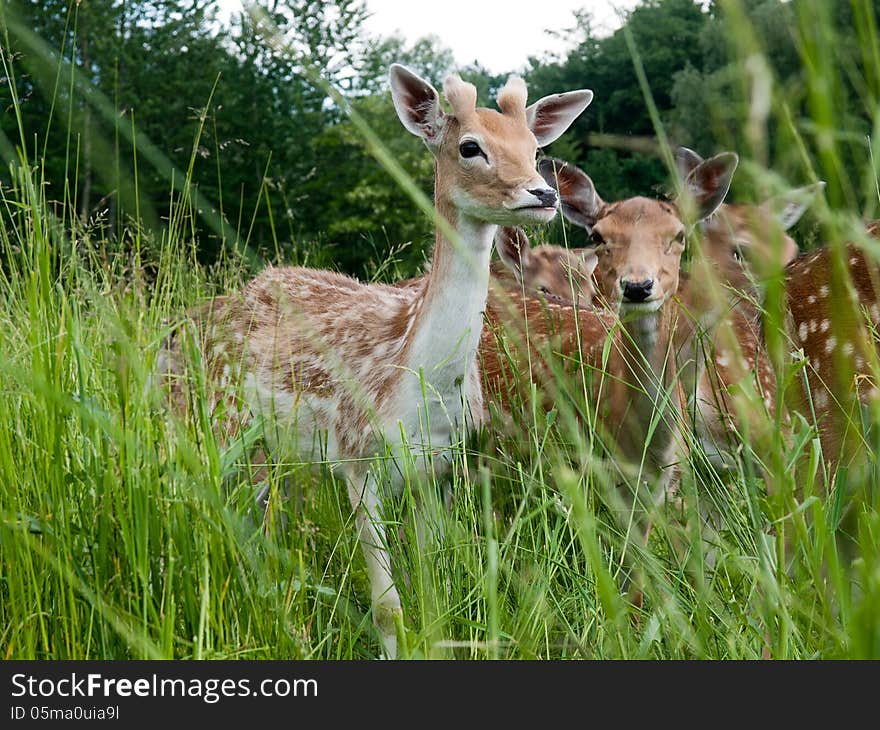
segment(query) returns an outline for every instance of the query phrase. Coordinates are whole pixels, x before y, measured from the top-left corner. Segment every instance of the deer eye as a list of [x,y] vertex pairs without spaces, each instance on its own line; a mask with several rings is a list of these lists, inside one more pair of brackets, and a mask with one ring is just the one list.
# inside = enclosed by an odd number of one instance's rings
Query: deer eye
[[466,140],[461,143],[459,147],[460,155],[464,158],[471,158],[482,155],[484,157],[486,157],[478,143],[472,140]]
[[538,291],[542,294],[546,295],[550,294],[550,290],[545,286],[542,285],[538,287]]
[[605,244],[605,240],[599,231],[593,230],[590,236],[590,239],[594,246],[601,246]]
[[682,230],[678,232],[673,240],[674,243],[679,244],[684,244],[685,240],[685,232],[686,231]]

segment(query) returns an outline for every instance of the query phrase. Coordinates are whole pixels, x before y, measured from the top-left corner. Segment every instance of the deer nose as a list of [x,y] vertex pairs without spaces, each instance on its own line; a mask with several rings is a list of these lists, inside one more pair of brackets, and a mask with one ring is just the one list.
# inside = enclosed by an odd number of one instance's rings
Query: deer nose
[[634,282],[623,280],[621,283],[624,299],[630,302],[637,303],[644,302],[650,296],[654,283],[652,279],[648,279],[640,282]]
[[529,189],[528,192],[537,198],[543,207],[555,207],[557,203],[557,194],[555,190],[551,188],[538,188],[534,189]]

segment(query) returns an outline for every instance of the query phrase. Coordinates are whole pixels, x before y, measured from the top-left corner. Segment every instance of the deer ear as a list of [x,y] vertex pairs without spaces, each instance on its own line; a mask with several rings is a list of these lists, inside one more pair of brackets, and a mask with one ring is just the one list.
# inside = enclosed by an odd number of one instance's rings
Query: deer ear
[[816,183],[788,191],[763,203],[762,207],[782,226],[783,230],[787,230],[796,224],[807,210],[821,194],[826,185],[824,180]]
[[676,152],[676,166],[679,174],[682,180],[687,179],[688,175],[699,165],[705,160],[693,150],[682,146]]
[[685,190],[692,198],[696,206],[696,212],[697,220],[703,220],[713,214],[723,202],[728,191],[739,160],[738,156],[730,151],[715,156],[697,165],[688,175],[685,181]]
[[393,102],[398,115],[405,128],[413,134],[420,137],[431,147],[436,147],[439,143],[440,134],[443,127],[444,117],[440,104],[439,94],[432,85],[402,65],[392,64],[389,75]]
[[529,265],[530,245],[528,238],[522,228],[500,227],[495,238],[495,244],[501,260],[516,276],[518,280],[522,282],[523,270]]
[[578,168],[568,163],[551,158],[544,158],[538,164],[538,171],[549,185],[558,191],[562,205],[563,215],[571,222],[588,230],[594,225],[605,202],[599,196],[591,179]]
[[582,268],[588,278],[592,276],[598,265],[598,257],[593,249],[583,249],[578,252],[578,254],[582,260]]
[[579,90],[547,96],[543,98],[526,108],[526,117],[528,125],[535,136],[539,147],[544,147],[559,138],[569,127],[573,122],[589,105],[593,98],[593,92],[589,90]]

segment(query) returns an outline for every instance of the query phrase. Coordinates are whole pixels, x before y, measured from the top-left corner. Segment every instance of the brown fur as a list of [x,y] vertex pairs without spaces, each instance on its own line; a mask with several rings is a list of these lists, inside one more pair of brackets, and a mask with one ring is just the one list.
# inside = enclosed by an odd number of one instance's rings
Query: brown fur
[[[822,248],[800,257],[786,269],[786,297],[790,337],[794,347],[802,349],[806,361],[803,375],[787,394],[789,405],[817,424],[825,460],[831,465],[851,458],[861,445],[861,424],[857,406],[877,401],[878,391],[874,376],[877,353],[877,328],[880,323],[880,268],[852,243],[844,247],[845,273],[839,283],[835,282],[832,263],[833,255],[829,248]],[[869,234],[877,235],[876,227],[868,226]]]
[[657,298],[666,298],[678,289],[680,262],[683,246],[671,243],[682,232],[684,227],[674,206],[662,201],[638,197],[603,206],[593,227],[593,237],[600,236],[604,244],[597,247],[596,252],[599,262],[595,274],[600,297],[616,305],[622,298],[621,281],[624,277],[636,282],[653,278]]
[[490,270],[494,281],[510,291],[521,291],[528,294],[545,296],[586,306],[591,304],[595,295],[595,284],[593,280],[593,272],[597,263],[595,254],[590,250],[573,251],[560,246],[550,245],[531,247],[522,229],[500,229],[495,245],[501,256],[501,260],[493,261]]
[[[686,282],[679,296],[691,322],[698,322],[701,317],[717,320],[711,338],[705,341],[706,355],[695,354],[706,364],[704,372],[688,389],[694,397],[697,417],[695,429],[708,454],[717,446],[728,443],[737,449],[740,436],[748,433],[752,445],[759,443],[776,421],[767,416],[777,411],[777,388],[774,371],[764,345],[762,329],[762,293],[757,283],[780,275],[781,269],[798,255],[798,245],[782,230],[794,225],[825,184],[819,183],[786,192],[759,205],[723,205],[714,216],[703,223],[703,255],[696,257],[689,286]],[[676,157],[679,173],[685,180],[704,160],[692,150],[679,148]],[[684,330],[683,337],[691,337],[691,331]]]
[[[584,265],[584,256],[594,257],[593,251],[587,249],[569,250],[557,245],[543,244],[529,249],[528,264],[519,272],[512,271],[510,265],[500,260],[493,260],[490,265],[491,280],[495,287],[514,293],[524,293],[529,296],[548,299],[558,304],[574,304],[573,295],[579,306],[590,306],[595,295],[595,283],[592,278],[591,267]],[[422,275],[394,283],[394,287],[413,288],[423,287],[427,276]]]
[[[687,320],[696,321],[707,312],[717,312],[711,338],[706,342],[705,367],[697,382],[694,396],[698,413],[695,428],[708,454],[716,446],[731,445],[734,449],[746,433],[755,444],[766,434],[776,408],[776,375],[767,353],[763,338],[760,281],[769,273],[779,270],[793,258],[797,251],[796,242],[782,232],[776,245],[770,240],[767,231],[779,230],[779,226],[762,206],[726,205],[703,225],[703,255],[694,262],[691,274],[683,283],[679,294]],[[679,342],[693,335],[692,330],[685,328],[679,336]],[[758,403],[751,397],[750,392],[757,395]]]
[[523,297],[515,289],[490,294],[486,314],[486,326],[482,334],[479,353],[487,401],[492,401],[505,412],[510,412],[515,405],[527,402],[531,389],[529,383],[536,382],[541,386],[543,405],[549,405],[555,397],[552,364],[562,365],[576,377],[578,372],[583,373],[577,365],[579,353],[584,355],[583,363],[586,368],[601,367],[601,349],[618,318],[610,311],[573,307],[571,303],[542,300],[534,296]]
[[[480,352],[488,398],[504,409],[529,391],[515,375],[526,373],[539,383],[549,402],[554,396],[548,356],[571,367],[582,358],[581,378],[586,375],[592,380],[591,395],[599,411],[598,425],[622,465],[639,466],[645,447],[648,427],[656,407],[669,409],[656,430],[648,452],[648,472],[656,475],[674,463],[676,414],[682,403],[681,393],[675,383],[672,338],[678,308],[672,295],[677,289],[682,246],[674,241],[683,226],[673,205],[644,198],[635,198],[602,207],[593,231],[600,232],[605,242],[596,252],[599,259],[596,276],[600,296],[610,307],[598,310],[574,307],[571,303],[522,298],[509,290],[509,302],[490,300],[487,316],[490,326],[481,339]],[[615,329],[618,318],[615,312],[622,296],[618,282],[623,273],[654,278],[664,303],[657,312],[645,314]],[[648,359],[629,338],[642,320],[656,327],[657,342]],[[614,329],[608,362],[603,369],[602,356],[608,336]],[[654,391],[667,390],[674,392],[673,403],[664,404]],[[502,339],[502,333],[513,329],[513,335]],[[528,342],[523,334],[527,322]],[[508,312],[513,302],[514,317]]]
[[[611,204],[602,200],[588,176],[563,161],[548,159],[538,164],[544,178],[559,189],[565,215],[573,222],[587,229],[596,247],[598,262],[594,276],[598,291],[597,299],[621,314],[621,328],[614,349],[617,360],[609,365],[611,381],[601,407],[607,415],[606,429],[618,435],[621,453],[631,462],[640,460],[647,447],[648,467],[655,475],[667,471],[678,445],[677,427],[685,396],[676,368],[676,350],[690,344],[692,337],[679,338],[682,317],[677,301],[686,226],[678,205],[639,196]],[[698,220],[707,219],[720,206],[739,158],[726,152],[707,161],[700,160],[688,171],[684,187]],[[663,418],[655,419],[657,408],[664,410]],[[649,433],[654,440],[649,447],[645,444]]]

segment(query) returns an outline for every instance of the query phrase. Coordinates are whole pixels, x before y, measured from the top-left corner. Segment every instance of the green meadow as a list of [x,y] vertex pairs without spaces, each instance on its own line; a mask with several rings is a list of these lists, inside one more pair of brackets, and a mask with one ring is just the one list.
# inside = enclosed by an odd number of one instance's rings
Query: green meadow
[[[182,3],[51,2],[1,2],[2,102],[0,193],[0,656],[9,659],[371,659],[382,653],[371,618],[369,585],[345,487],[324,465],[272,463],[266,519],[256,510],[248,463],[257,428],[228,443],[218,439],[205,408],[186,421],[173,412],[155,375],[156,356],[189,307],[237,289],[270,262],[339,269],[365,280],[394,281],[419,274],[430,257],[433,221],[418,205],[418,192],[431,196],[431,155],[396,121],[385,78],[390,61],[402,60],[438,86],[454,61],[441,40],[368,39],[359,2],[286,2],[270,17],[259,11],[222,21],[213,5],[188,15]],[[780,407],[757,434],[743,433],[732,470],[717,472],[686,425],[679,501],[656,507],[648,545],[638,539],[626,494],[637,491],[607,454],[582,380],[559,373],[552,384],[552,408],[527,405],[468,439],[447,478],[419,485],[430,493],[452,488],[441,541],[420,552],[412,525],[413,493],[388,501],[388,536],[404,613],[399,639],[401,658],[520,659],[809,659],[880,658],[880,411],[865,407],[858,415],[862,442],[854,459],[829,472],[813,420]],[[570,160],[591,175],[604,199],[671,193],[674,148],[682,143],[706,155],[734,149],[742,158],[729,200],[759,203],[788,189],[824,179],[826,190],[792,234],[803,250],[853,241],[878,262],[880,245],[865,235],[863,221],[877,217],[880,191],[876,150],[880,120],[880,3],[864,0],[718,0],[644,0],[611,32],[594,31],[586,11],[559,33],[556,55],[522,61],[531,96],[590,87],[596,98],[581,120],[546,153]],[[797,383],[805,366],[787,337],[781,310],[782,274],[767,279],[764,329],[781,385]],[[585,233],[560,222],[529,232],[534,242],[586,246]],[[457,69],[488,104],[505,78],[475,64]]]

